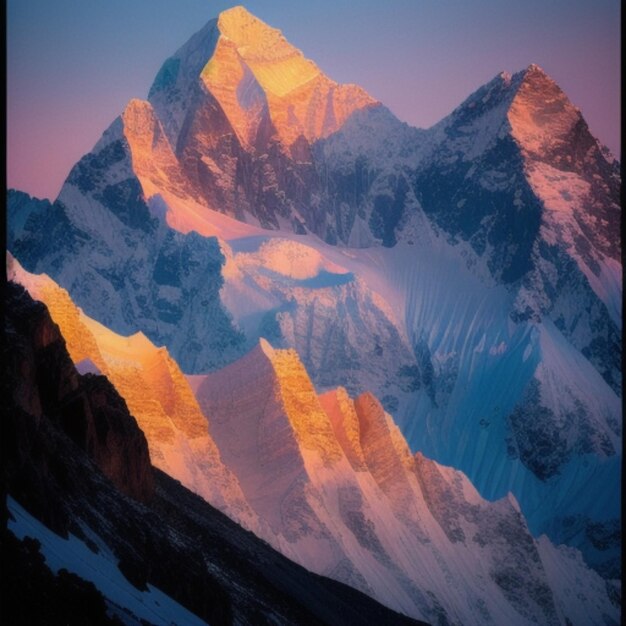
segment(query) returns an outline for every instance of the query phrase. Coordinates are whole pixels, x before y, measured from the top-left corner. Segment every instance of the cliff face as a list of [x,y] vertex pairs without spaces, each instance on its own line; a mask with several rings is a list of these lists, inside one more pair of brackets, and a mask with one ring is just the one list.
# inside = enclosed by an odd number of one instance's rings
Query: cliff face
[[[277,549],[314,572],[345,582],[388,606],[431,623],[461,624],[602,624],[610,610],[616,616],[602,578],[584,566],[579,554],[533,538],[513,495],[494,502],[483,499],[463,474],[420,455],[414,456],[400,430],[376,396],[367,392],[352,399],[344,389],[331,390],[319,397],[296,351],[275,349],[263,338],[248,354],[221,370],[189,378],[225,465],[239,481],[246,498],[262,523],[260,536]],[[579,580],[569,589],[550,574],[556,564]],[[581,602],[575,609],[571,604],[572,594]]]
[[[23,437],[21,444],[11,453],[7,449],[5,477],[9,486],[25,480],[45,499],[48,486],[57,480],[70,483],[71,476],[56,476],[42,440],[42,433],[52,426],[75,443],[122,492],[140,501],[149,501],[154,489],[152,472],[146,439],[129,412],[124,401],[104,376],[78,374],[67,352],[64,340],[57,326],[53,323],[45,306],[34,302],[22,288],[9,282],[6,303],[6,339],[5,352],[8,369],[5,376],[5,393],[8,409],[4,427]],[[34,466],[35,476],[24,476],[22,470],[28,459],[36,459]]]

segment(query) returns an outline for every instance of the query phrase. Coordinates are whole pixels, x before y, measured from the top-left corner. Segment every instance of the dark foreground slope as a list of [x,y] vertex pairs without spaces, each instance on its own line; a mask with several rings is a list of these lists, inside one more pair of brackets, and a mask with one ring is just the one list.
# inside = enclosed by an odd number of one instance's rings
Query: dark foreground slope
[[116,391],[104,377],[77,374],[68,356],[62,336],[43,305],[32,300],[22,288],[9,283],[5,305],[5,331],[2,354],[8,366],[3,381],[4,409],[2,419],[2,605],[2,624],[114,624],[127,607],[116,606],[92,584],[67,571],[51,572],[46,566],[37,541],[17,539],[7,527],[11,514],[7,506],[7,495],[61,537],[72,535],[98,553],[110,550],[126,580],[141,591],[156,587],[210,624],[413,624],[417,622],[388,610],[354,589],[310,573],[287,559],[164,474],[151,467],[144,436]]

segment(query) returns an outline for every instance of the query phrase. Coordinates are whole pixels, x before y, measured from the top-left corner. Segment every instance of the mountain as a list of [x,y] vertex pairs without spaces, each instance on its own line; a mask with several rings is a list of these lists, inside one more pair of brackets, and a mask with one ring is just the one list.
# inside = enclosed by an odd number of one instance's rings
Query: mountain
[[256,237],[241,244],[236,241],[221,244],[226,257],[224,286],[221,293],[222,301],[246,336],[248,347],[254,346],[260,337],[266,338],[276,347],[295,348],[318,387],[326,389],[341,385],[354,395],[366,389],[375,389],[380,392],[387,409],[394,410],[414,382],[418,364],[408,337],[404,331],[398,314],[361,274],[351,269],[350,259],[330,256],[327,251],[302,240]]
[[356,85],[339,85],[324,75],[315,64],[287,42],[279,31],[269,27],[239,6],[220,14],[163,64],[150,90],[148,100],[166,135],[187,177],[187,194],[208,207],[246,221],[253,219],[265,227],[278,228],[285,222],[304,233],[304,224],[313,204],[317,176],[310,153],[311,142],[335,132],[353,112],[377,103]]
[[[96,182],[85,183],[89,199],[66,188],[63,201],[39,201],[19,192],[9,192],[9,210],[8,229],[9,249],[33,272],[47,271],[70,290],[78,303],[109,327],[119,332],[134,332],[141,327],[155,342],[173,344],[181,364],[187,369],[212,367],[241,352],[243,337],[234,328],[219,299],[223,258],[216,242],[191,233],[185,235],[173,231],[153,216],[144,201],[141,189],[135,178],[118,179],[130,174],[131,163],[124,154],[121,141],[108,136],[103,140],[107,145],[96,159],[86,158],[74,172],[77,177],[93,175]],[[108,167],[118,168],[112,180],[105,180]]]
[[[399,430],[374,395],[366,393],[353,400],[343,387],[319,396],[295,351],[274,350],[265,340],[237,362],[221,370],[184,379],[166,353],[139,337],[121,338],[85,316],[49,277],[29,275],[11,258],[9,277],[25,285],[31,294],[44,301],[67,340],[68,351],[78,370],[95,369],[108,377],[138,421],[155,464],[281,552],[308,569],[347,584],[410,616],[449,623],[564,623],[565,617],[579,624],[563,594],[579,593],[581,603],[577,610],[587,624],[599,620],[599,608],[610,603],[604,581],[582,564],[580,556],[552,545],[547,539],[533,540],[513,496],[491,504],[481,498],[463,474],[441,466],[418,453],[413,456]],[[557,590],[546,572],[555,567],[574,572],[585,588],[573,577]],[[480,582],[467,584],[478,571]],[[187,435],[173,438],[179,428]]]
[[[446,137],[430,156],[428,165],[416,180],[425,212],[451,236],[465,240],[485,260],[493,277],[507,285],[519,282],[513,319],[550,317],[567,339],[593,363],[614,390],[621,392],[620,330],[621,268],[619,226],[621,212],[619,196],[621,185],[618,166],[591,135],[581,113],[573,106],[556,84],[537,66],[512,76],[502,74],[473,95],[434,130]],[[450,210],[462,202],[461,212]]]
[[[390,282],[403,281],[407,331],[431,363],[431,399],[417,399],[413,408],[397,416],[410,442],[434,458],[465,470],[486,497],[498,496],[510,488],[523,506],[534,532],[546,531],[556,540],[583,546],[588,559],[608,575],[618,574],[619,462],[621,435],[621,343],[620,180],[617,164],[590,134],[582,116],[553,81],[537,65],[515,75],[502,74],[471,96],[447,118],[428,131],[416,157],[406,151],[407,139],[395,140],[398,157],[388,162],[404,164],[409,153],[413,164],[399,168],[422,211],[406,206],[398,215],[398,226],[385,238],[398,250],[385,264]],[[354,169],[367,167],[366,153],[359,141],[383,125],[364,116],[328,139],[323,154],[345,169],[347,153]],[[403,267],[395,267],[403,243],[426,249],[401,256]],[[545,519],[541,503],[547,497],[556,504],[552,520]],[[583,497],[588,484],[609,486],[603,494],[594,487],[594,498]],[[384,169],[378,180],[392,174],[375,152],[370,161]],[[380,150],[395,136],[381,131]],[[518,459],[533,476],[520,476]],[[599,524],[604,540],[593,536]],[[563,495],[577,493],[568,504]],[[372,197],[373,217],[378,196]],[[428,278],[435,275],[446,287]]]
[[[515,499],[510,495],[494,504],[483,500],[462,473],[443,467],[419,454],[414,456],[396,425],[373,394],[365,393],[352,400],[343,388],[318,396],[295,350],[275,350],[263,339],[259,345],[236,363],[202,377],[193,375],[191,381],[226,465],[237,475],[245,495],[260,518],[267,521],[274,536],[265,537],[270,543],[308,568],[353,585],[394,608],[431,622],[456,623],[574,623],[578,620],[546,574],[553,558],[565,571],[580,568],[581,558],[563,548],[556,549],[547,539],[533,540]],[[584,567],[577,576],[591,576],[592,586],[604,595],[603,579]],[[595,620],[595,610],[588,605],[582,608],[587,620]],[[604,597],[597,606],[607,607]]]
[[31,296],[45,304],[53,321],[60,327],[69,355],[79,372],[106,376],[123,399],[147,439],[151,462],[157,467],[178,480],[245,527],[257,529],[258,521],[245,500],[237,480],[223,464],[204,417],[182,372],[164,348],[158,348],[140,333],[128,337],[120,336],[85,315],[73,302],[68,293],[47,276],[28,274],[11,256],[7,259],[8,278],[26,288]]
[[160,471],[151,468],[146,439],[113,386],[102,375],[79,375],[68,355],[62,335],[41,303],[34,302],[23,289],[9,282],[6,295],[4,355],[8,366],[2,381],[7,410],[2,417],[3,449],[2,486],[3,622],[18,624],[173,624],[184,625],[250,623],[305,624],[418,624],[413,620],[394,613],[353,589],[310,573],[286,559]]
[[[184,374],[201,374],[234,363],[266,336],[276,348],[296,350],[320,393],[344,386],[352,398],[371,391],[394,418],[412,451],[463,472],[488,501],[514,494],[532,534],[580,548],[586,561],[609,580],[620,576],[621,346],[620,176],[618,164],[590,133],[583,117],[554,82],[536,65],[513,75],[501,73],[430,130],[409,128],[357,87],[336,85],[271,28],[238,7],[213,19],[163,65],[145,101],[133,100],[91,151],[76,164],[53,204],[9,191],[8,248],[28,272],[48,273],[90,317],[119,334],[143,333],[153,344],[165,346]],[[213,432],[222,459],[228,456]]]

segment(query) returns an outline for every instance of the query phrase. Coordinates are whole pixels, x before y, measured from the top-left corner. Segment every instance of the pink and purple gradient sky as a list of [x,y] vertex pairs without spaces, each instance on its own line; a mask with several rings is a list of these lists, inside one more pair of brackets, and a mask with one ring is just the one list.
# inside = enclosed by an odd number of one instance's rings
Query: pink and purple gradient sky
[[[265,22],[282,30],[287,39],[337,81],[358,83],[389,107],[402,121],[426,128],[448,114],[472,92],[503,70],[515,72],[535,62],[554,78],[583,113],[593,133],[619,157],[620,147],[620,0],[602,0],[356,0],[250,0],[243,5]],[[239,3],[223,0],[110,0],[90,3],[84,0],[7,0],[7,185],[53,200],[73,164],[91,148],[131,97],[145,98],[161,63],[218,12]]]

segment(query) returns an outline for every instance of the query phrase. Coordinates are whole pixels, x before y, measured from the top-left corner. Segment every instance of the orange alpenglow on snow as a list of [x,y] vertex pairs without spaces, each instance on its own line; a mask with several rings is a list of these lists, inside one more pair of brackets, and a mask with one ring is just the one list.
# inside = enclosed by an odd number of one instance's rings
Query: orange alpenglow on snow
[[295,350],[274,350],[266,340],[260,339],[261,348],[272,362],[277,378],[284,408],[293,428],[301,449],[314,451],[322,458],[325,464],[329,465],[341,458],[342,452],[337,442],[328,416],[324,411],[320,403],[314,387],[306,371]]
[[319,396],[320,403],[329,417],[336,436],[347,458],[355,471],[366,471],[367,467],[360,443],[360,433],[359,418],[356,412],[353,401],[344,387],[339,388],[329,391]]
[[218,28],[221,34],[214,53],[202,72],[202,81],[218,100],[243,143],[248,143],[251,138],[251,126],[264,106],[268,106],[271,120],[280,138],[287,145],[291,145],[301,134],[309,141],[325,137],[339,129],[349,116],[357,110],[377,102],[361,88],[353,84],[340,85],[324,75],[314,62],[305,58],[301,51],[290,44],[278,29],[271,28],[240,6],[222,12],[218,19]]
[[[147,100],[132,99],[93,149],[98,152],[119,139],[130,161],[130,169],[140,184],[144,198],[158,214],[164,212],[168,225],[182,232],[196,231],[206,236],[240,233],[242,227],[225,216],[267,228],[279,229],[280,220],[305,222],[298,213],[300,207],[287,197],[296,187],[306,198],[307,184],[314,175],[310,144],[339,130],[349,117],[358,110],[380,104],[357,85],[339,85],[327,77],[277,30],[268,26],[239,6],[226,11],[210,22],[165,62],[154,81]],[[62,189],[60,197],[75,194],[70,181]]]
[[133,169],[140,181],[145,196],[150,197],[158,193],[163,189],[168,189],[183,197],[190,192],[174,152],[156,115],[151,104],[146,101],[138,99],[132,99],[127,105],[121,116],[123,127],[123,132],[129,146]]
[[581,112],[571,103],[566,95],[559,87],[539,66],[533,64],[528,67],[507,114],[507,117],[512,129],[512,134],[524,152],[545,158],[545,153],[552,151],[558,147],[566,147],[572,128],[582,120]]

